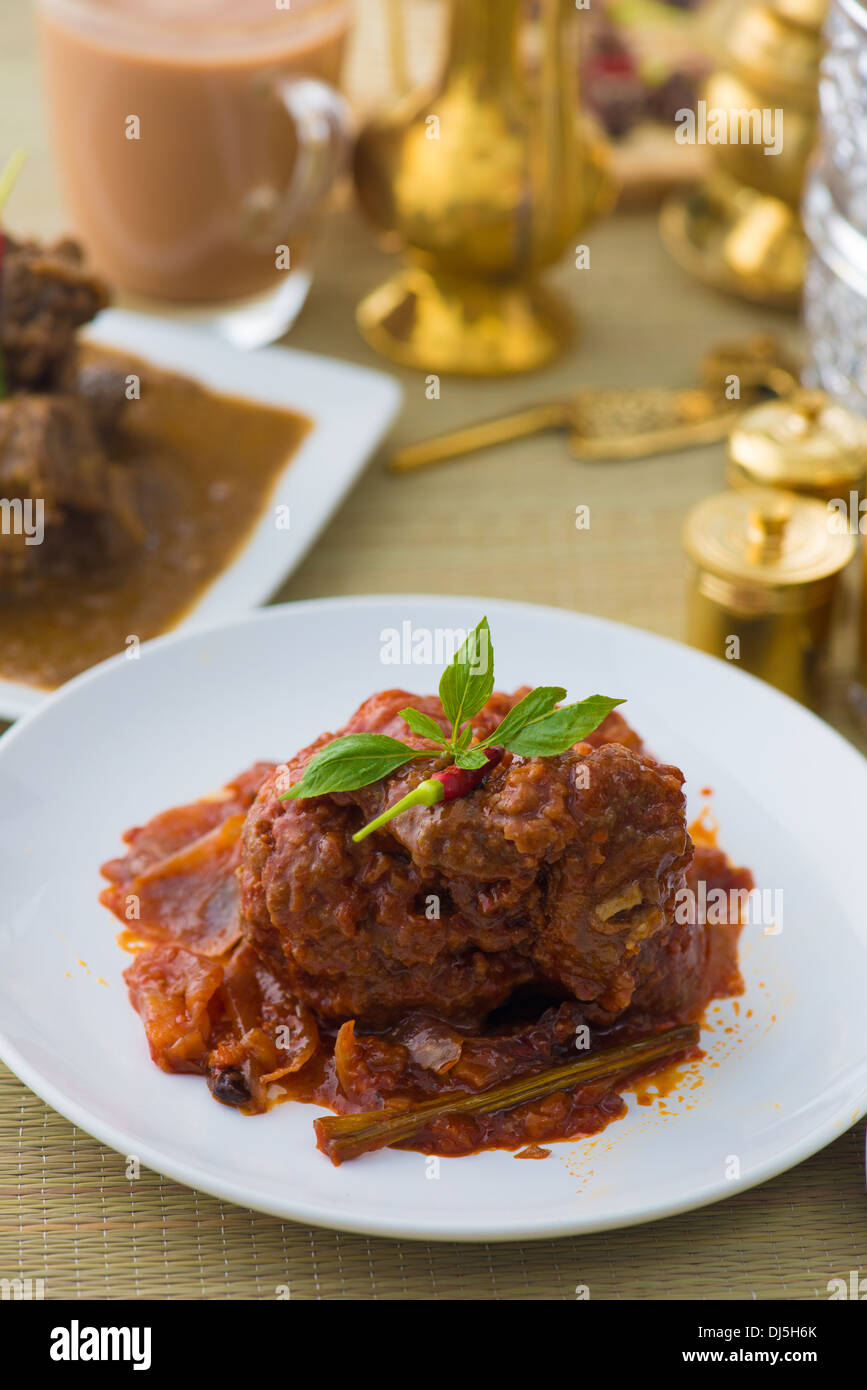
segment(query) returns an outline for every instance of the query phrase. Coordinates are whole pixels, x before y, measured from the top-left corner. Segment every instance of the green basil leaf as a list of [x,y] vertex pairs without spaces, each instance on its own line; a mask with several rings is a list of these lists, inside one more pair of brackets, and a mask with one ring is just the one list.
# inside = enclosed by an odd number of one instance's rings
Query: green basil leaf
[[446,736],[438,723],[431,717],[411,707],[400,710],[400,715],[412,731],[419,736],[432,740],[441,745],[446,744]]
[[454,745],[457,750],[464,750],[468,748],[473,739],[474,733],[472,725],[468,722],[459,733]]
[[492,643],[487,619],[483,618],[459,649],[452,662],[444,671],[439,686],[439,693],[445,715],[455,730],[481,710],[493,691],[494,680]]
[[283,800],[312,797],[334,792],[355,790],[380,780],[414,758],[429,755],[412,749],[400,742],[385,735],[364,733],[349,735],[335,739],[316,754],[308,764],[301,779],[279,798]]
[[470,749],[458,750],[454,759],[455,765],[464,770],[475,770],[487,765],[488,760],[480,745]]
[[566,696],[566,690],[561,687],[540,687],[532,690],[511,709],[494,731],[483,740],[483,746],[500,745],[508,746],[507,740],[515,736],[524,728],[546,718]]
[[525,756],[552,756],[566,751],[599,726],[611,710],[625,701],[595,695],[583,701],[556,709],[546,717],[527,725],[512,736],[500,737],[501,725],[494,735],[496,741],[515,753]]

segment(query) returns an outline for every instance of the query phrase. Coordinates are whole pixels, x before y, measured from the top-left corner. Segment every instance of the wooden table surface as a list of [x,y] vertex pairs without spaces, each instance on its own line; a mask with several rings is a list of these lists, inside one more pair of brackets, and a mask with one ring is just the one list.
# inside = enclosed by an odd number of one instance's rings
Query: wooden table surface
[[[301,1297],[571,1297],[574,1282],[591,1282],[594,1297],[822,1297],[826,1279],[867,1255],[862,1146],[854,1132],[760,1192],[650,1228],[535,1247],[466,1252],[319,1233],[227,1208],[151,1175],[136,1186],[106,1178],[117,1157],[72,1129],[7,1075],[1,1079],[0,1128],[18,1144],[18,1184],[0,1177],[0,1275],[18,1250],[25,1274],[50,1269],[53,1291],[103,1297],[136,1291],[155,1296],[265,1296],[288,1259]],[[609,617],[675,637],[683,637],[684,579],[678,532],[689,505],[723,485],[723,449],[711,447],[629,464],[584,466],[570,459],[563,439],[552,434],[414,475],[395,478],[375,457],[315,547],[278,595],[285,600],[377,592],[463,593],[534,601]],[[700,355],[714,343],[769,329],[794,348],[800,338],[795,320],[719,297],[688,280],[664,255],[651,214],[614,217],[583,235],[592,250],[590,270],[563,265],[549,278],[574,308],[578,326],[574,346],[561,360],[537,376],[488,382],[443,378],[440,399],[428,400],[422,374],[397,370],[406,400],[390,444],[400,444],[581,385],[688,384]],[[66,229],[44,133],[29,6],[4,4],[0,18],[0,128],[8,145],[26,145],[31,157],[7,210],[13,230],[46,235]],[[291,345],[383,368],[354,329],[354,305],[393,265],[345,199],[322,235],[313,290],[289,341]],[[351,63],[353,93],[362,105],[388,86],[379,7],[364,0],[362,29]],[[126,1266],[142,1221],[154,1225],[161,1263],[156,1273]],[[91,1197],[78,1196],[48,1159],[71,1150]],[[575,530],[575,508],[590,506],[590,529]],[[196,1237],[199,1263],[189,1268],[190,1240]],[[204,1268],[201,1241],[214,1243]],[[346,1285],[354,1260],[363,1273]],[[794,1215],[809,1203],[809,1220]]]

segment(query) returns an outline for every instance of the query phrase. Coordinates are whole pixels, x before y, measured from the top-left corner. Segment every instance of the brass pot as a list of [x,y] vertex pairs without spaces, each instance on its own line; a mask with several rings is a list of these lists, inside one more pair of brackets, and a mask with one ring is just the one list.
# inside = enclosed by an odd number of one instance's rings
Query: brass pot
[[822,501],[783,490],[749,488],[711,496],[698,503],[686,517],[682,539],[689,560],[687,613],[689,643],[715,656],[735,662],[804,703],[815,703],[821,694],[826,667],[834,604],[841,574],[856,553],[853,537],[829,532],[827,508]]

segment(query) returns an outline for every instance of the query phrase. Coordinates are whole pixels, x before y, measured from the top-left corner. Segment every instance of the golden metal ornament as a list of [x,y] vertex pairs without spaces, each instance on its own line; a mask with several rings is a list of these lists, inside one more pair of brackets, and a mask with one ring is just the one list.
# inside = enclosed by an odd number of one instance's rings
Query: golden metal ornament
[[799,390],[784,400],[764,402],[745,412],[730,435],[727,478],[732,487],[775,487],[818,498],[826,503],[840,498],[849,507],[852,493],[863,494],[867,460],[867,420],[846,409],[821,390]]
[[[643,387],[634,389],[583,387],[564,398],[550,400],[398,450],[389,461],[393,471],[404,473],[543,431],[560,429],[567,432],[572,455],[586,461],[623,461],[724,440],[744,410],[768,392],[783,395],[798,389],[798,365],[767,335],[757,335],[747,341],[717,346],[700,361],[699,386],[684,388]],[[735,376],[739,383],[739,397],[730,400],[726,384]]]
[[534,26],[535,56],[530,62],[524,49],[526,0],[450,0],[448,49],[444,73],[435,92],[404,97],[392,112],[371,121],[360,133],[353,167],[361,207],[379,228],[399,234],[409,262],[363,300],[356,313],[361,332],[378,351],[405,364],[432,371],[495,375],[536,369],[562,349],[570,335],[570,321],[562,305],[539,283],[538,274],[573,247],[579,230],[612,196],[602,143],[583,125],[579,114],[577,36],[580,14],[573,0],[540,0]]
[[800,301],[806,265],[807,245],[797,210],[776,198],[740,184],[719,170],[703,182],[677,195],[664,204],[660,217],[661,237],[672,257],[693,276],[716,289],[756,303],[783,309],[795,309]]
[[827,508],[821,501],[781,490],[753,488],[722,493],[702,500],[689,514],[683,528],[683,544],[690,561],[687,613],[689,643],[715,656],[729,659],[807,704],[815,702],[820,693],[831,629],[833,606],[840,575],[856,551],[854,537],[829,531]]
[[782,144],[779,153],[766,155],[762,140],[732,140],[711,145],[713,167],[706,180],[673,196],[661,209],[660,235],[674,259],[700,280],[753,301],[791,309],[799,304],[806,264],[807,247],[798,209],[806,168],[816,135],[818,112],[818,78],[825,0],[749,0],[732,14],[725,40],[725,58],[720,69],[711,75],[701,96],[708,112],[725,112],[729,128],[745,132],[748,113],[782,113]]

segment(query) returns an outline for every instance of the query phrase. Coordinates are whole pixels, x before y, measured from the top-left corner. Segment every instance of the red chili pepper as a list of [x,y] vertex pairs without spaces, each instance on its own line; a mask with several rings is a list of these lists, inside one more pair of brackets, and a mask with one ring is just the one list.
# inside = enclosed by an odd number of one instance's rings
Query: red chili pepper
[[489,771],[500,762],[505,751],[503,747],[497,746],[483,750],[487,761],[486,765],[478,769],[461,769],[455,765],[434,774],[432,779],[441,782],[444,790],[441,800],[448,802],[468,794],[479,786]]
[[488,774],[501,760],[505,750],[500,745],[483,750],[487,762],[479,769],[462,769],[454,765],[435,773],[351,837],[355,842],[359,842],[403,812],[419,805],[429,806],[452,801],[468,794],[477,788]]

